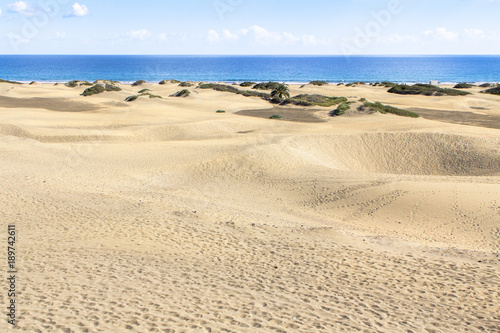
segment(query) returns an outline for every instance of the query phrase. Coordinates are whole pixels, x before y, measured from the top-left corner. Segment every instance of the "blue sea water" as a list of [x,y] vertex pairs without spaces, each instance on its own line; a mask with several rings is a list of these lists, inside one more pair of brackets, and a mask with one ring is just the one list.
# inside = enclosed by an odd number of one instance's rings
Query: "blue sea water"
[[431,80],[437,80],[441,82],[500,82],[500,56],[358,56],[354,57],[334,56],[130,56],[20,55],[0,55],[0,78],[14,81],[63,82],[74,80],[86,80],[91,81],[102,79],[130,82],[140,79],[152,82],[168,79],[215,82],[220,81],[228,82],[257,81],[308,82],[312,80],[324,80],[330,82],[350,82],[359,81],[372,82],[381,81],[406,82],[427,82]]

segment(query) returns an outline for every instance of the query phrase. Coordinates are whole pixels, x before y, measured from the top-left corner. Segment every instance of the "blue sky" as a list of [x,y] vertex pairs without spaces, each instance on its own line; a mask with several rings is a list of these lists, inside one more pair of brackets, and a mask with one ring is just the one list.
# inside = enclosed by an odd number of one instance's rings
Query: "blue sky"
[[500,0],[313,0],[309,1],[219,0],[146,0],[142,1],[64,0],[0,0],[0,54],[294,54],[329,55],[418,54],[500,54],[500,27],[497,22],[500,15]]

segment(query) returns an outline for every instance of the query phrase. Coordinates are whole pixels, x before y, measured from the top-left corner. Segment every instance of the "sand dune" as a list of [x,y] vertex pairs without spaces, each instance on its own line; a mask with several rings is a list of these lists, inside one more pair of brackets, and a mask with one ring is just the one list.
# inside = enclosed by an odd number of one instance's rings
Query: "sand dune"
[[[4,226],[16,222],[19,235],[19,330],[29,332],[393,332],[500,332],[500,137],[498,129],[377,114],[333,118],[326,115],[332,109],[316,108],[309,112],[324,122],[272,120],[236,114],[242,110],[260,110],[271,107],[266,101],[225,93],[195,89],[189,98],[166,97],[180,89],[175,84],[141,86],[165,97],[161,100],[142,99],[126,104],[122,100],[140,89],[122,84],[123,91],[88,97],[79,96],[82,89],[38,84],[33,86],[0,84],[0,199],[5,208],[0,212]],[[354,101],[362,97],[392,105],[469,112],[476,106],[489,115],[500,115],[500,98],[478,94],[468,97],[392,96],[379,87],[292,87],[292,93],[315,93],[349,97]],[[7,293],[0,293],[1,304],[6,304]],[[47,105],[34,102],[44,97]],[[8,326],[2,320],[0,330]],[[225,108],[226,114],[214,113]]]

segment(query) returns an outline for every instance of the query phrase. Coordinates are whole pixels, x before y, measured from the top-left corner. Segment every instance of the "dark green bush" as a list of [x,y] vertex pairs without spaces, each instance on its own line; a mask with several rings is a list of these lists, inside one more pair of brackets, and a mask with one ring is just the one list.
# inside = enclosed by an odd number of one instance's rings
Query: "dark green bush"
[[188,97],[191,93],[188,89],[184,89],[180,91],[170,96],[173,97]]
[[80,95],[85,96],[89,96],[102,93],[106,91],[105,87],[101,84],[96,84],[89,88],[85,89],[83,93]]
[[379,85],[384,87],[388,87],[391,88],[397,85],[396,83],[385,81],[381,82]]
[[186,82],[182,82],[178,85],[181,87],[190,87],[194,86],[194,83],[189,81],[184,81]]
[[227,111],[223,110],[217,110],[216,113],[224,113]]
[[148,91],[152,91],[149,89],[143,89],[137,92],[140,94],[142,94]]
[[149,98],[157,98],[161,99],[164,97],[157,95],[156,95],[149,93],[144,93],[139,96],[149,96]]
[[137,95],[131,95],[133,96],[129,96],[126,98],[125,99],[126,102],[130,102],[134,101],[140,97]]
[[4,83],[15,84],[22,84],[19,82],[6,80],[0,79],[0,83]]
[[109,92],[110,91],[119,91],[123,90],[119,87],[113,84],[106,83],[105,86],[105,90]]
[[281,83],[275,82],[269,82],[265,83],[259,83],[255,85],[252,89],[261,90],[273,90],[277,88],[280,84]]
[[343,97],[330,97],[316,94],[312,95],[306,94],[301,94],[288,99],[282,102],[283,105],[290,104],[301,106],[311,106],[315,105],[325,107],[329,107],[343,102],[347,102],[347,98]]
[[490,83],[484,83],[480,85],[479,86],[479,87],[486,88],[488,88],[494,86]]
[[73,88],[78,86],[79,85],[79,81],[75,80],[71,81],[70,81],[65,84],[66,88],[67,87]]
[[210,83],[206,83],[204,84],[200,84],[198,87],[198,88],[203,89],[212,89],[217,91],[228,92],[236,93],[239,92],[239,89],[235,87],[223,84]]
[[247,81],[240,84],[241,87],[248,87],[256,85],[256,83],[255,82],[251,82]]
[[342,102],[333,113],[335,116],[339,116],[344,114],[345,112],[346,111],[351,109],[350,104],[346,103],[347,102]]
[[420,117],[419,116],[419,115],[413,112],[402,109],[396,108],[388,105],[384,105],[379,102],[374,103],[366,102],[365,101],[364,106],[370,108],[379,112],[383,114],[389,113],[401,116],[416,118]]
[[496,86],[498,87],[491,88],[484,91],[484,93],[496,95],[500,95],[500,86]]
[[455,89],[467,89],[475,87],[476,86],[471,84],[465,83],[460,83],[454,86]]
[[411,86],[407,85],[397,85],[388,90],[389,93],[393,93],[397,94],[408,95],[442,96],[446,95],[451,96],[462,96],[471,94],[471,93],[459,90],[446,88],[441,88],[433,85],[427,84],[416,84]]
[[159,82],[159,85],[164,85],[169,81],[165,80],[163,80]]
[[271,119],[281,119],[284,117],[280,116],[282,115],[276,114],[269,117]]
[[143,80],[139,80],[135,82],[131,85],[133,86],[136,87],[134,86],[139,86],[146,83],[147,82]]
[[312,81],[308,84],[319,86],[327,85],[328,83],[325,81]]

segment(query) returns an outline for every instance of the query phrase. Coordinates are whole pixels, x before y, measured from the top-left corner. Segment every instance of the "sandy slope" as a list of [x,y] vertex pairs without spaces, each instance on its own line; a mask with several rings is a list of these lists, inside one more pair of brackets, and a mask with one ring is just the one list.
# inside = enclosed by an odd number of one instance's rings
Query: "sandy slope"
[[[377,114],[338,118],[327,117],[328,109],[318,109],[317,117],[327,121],[319,123],[277,121],[237,115],[236,111],[271,107],[263,100],[197,89],[186,99],[140,100],[125,104],[122,99],[145,87],[165,97],[181,89],[175,85],[123,86],[124,90],[85,98],[78,95],[84,89],[50,85],[16,86],[0,83],[0,199],[4,208],[0,211],[3,228],[14,221],[19,231],[19,284],[20,330],[31,332],[189,332],[193,331],[230,332],[353,332],[431,332],[500,331],[500,133],[496,129]],[[368,99],[402,107],[500,115],[500,97],[475,94],[470,97],[414,97],[386,94],[385,89],[368,87],[293,87],[292,94],[312,93]],[[2,291],[0,298],[4,305],[8,297]],[[227,114],[215,114],[218,109],[225,109]]]

